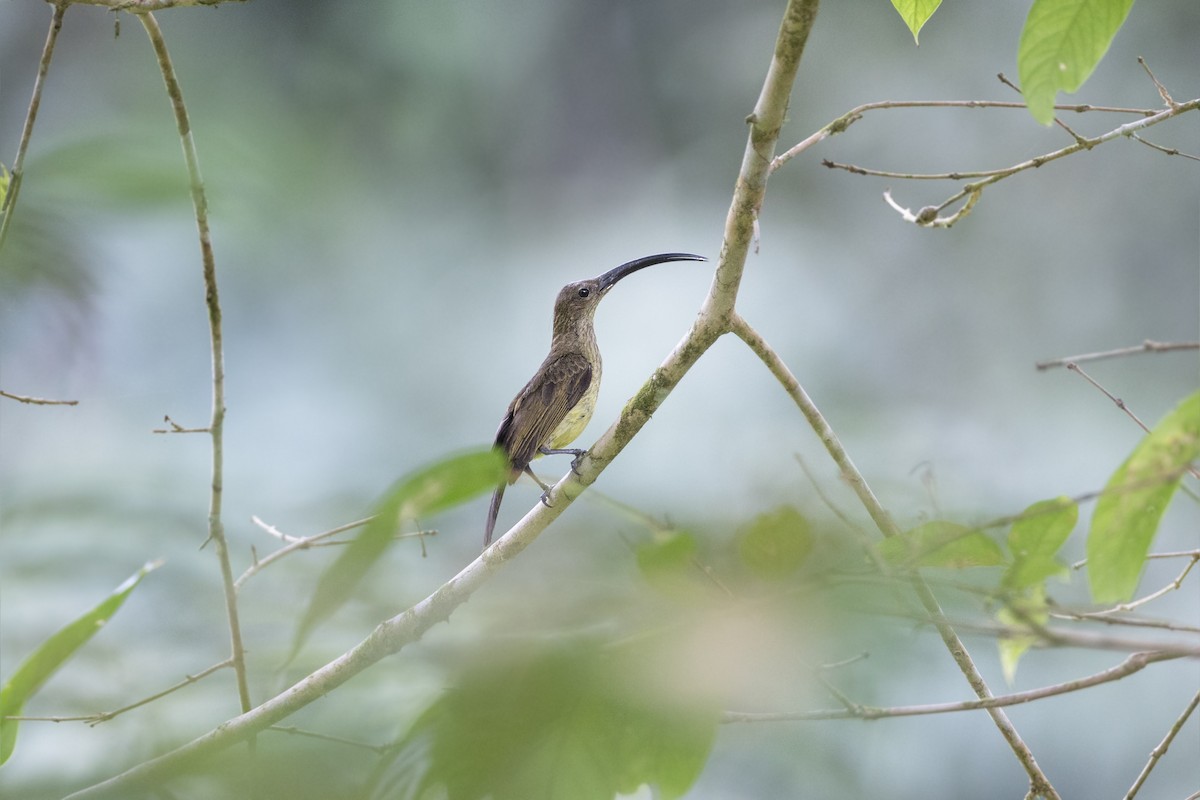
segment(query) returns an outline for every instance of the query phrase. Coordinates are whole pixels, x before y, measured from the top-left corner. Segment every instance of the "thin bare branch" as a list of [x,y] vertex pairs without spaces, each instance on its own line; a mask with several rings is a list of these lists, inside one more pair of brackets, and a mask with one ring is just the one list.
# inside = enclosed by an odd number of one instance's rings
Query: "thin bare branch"
[[1177,148],[1168,148],[1150,141],[1136,134],[1131,134],[1131,138],[1150,148],[1170,156],[1179,156],[1183,158],[1196,161],[1200,161],[1200,156],[1195,155],[1181,151]]
[[90,726],[94,726],[110,720],[120,715],[155,701],[197,682],[218,670],[232,666],[232,659],[226,659],[197,673],[185,676],[184,680],[161,691],[122,707],[109,711],[79,716],[23,717],[8,717],[8,719],[28,721],[69,722],[84,722]]
[[292,726],[284,726],[274,725],[267,730],[344,745],[355,748],[368,750],[377,753],[382,753],[388,750],[392,745],[378,745],[366,742],[306,730]]
[[65,5],[86,5],[103,7],[115,11],[123,11],[139,15],[151,12],[176,8],[215,6],[232,2],[244,2],[248,0],[63,0]]
[[1143,57],[1139,56],[1137,60],[1153,83],[1161,98],[1168,107],[1174,108],[1180,105],[1171,96],[1167,89],[1157,78],[1152,71]]
[[[978,200],[984,188],[999,181],[1028,170],[1038,168],[1048,163],[1107,143],[1121,137],[1130,137],[1145,129],[1180,115],[1200,108],[1200,97],[1184,103],[1177,103],[1152,115],[1127,123],[1095,137],[1080,137],[1070,145],[1026,160],[1002,169],[992,170],[980,174],[987,176],[963,185],[961,190],[947,198],[940,205],[927,208],[944,209],[964,201],[970,206]],[[885,199],[908,221],[924,227],[948,227],[966,214],[963,210],[951,218],[942,218],[935,215],[908,212],[886,194]],[[844,169],[854,174],[867,175],[886,174],[889,178],[924,179],[924,175],[913,173],[884,173],[854,165],[845,165],[829,162],[828,166]],[[971,173],[957,172],[933,174],[928,179],[955,179],[954,176],[964,176]]]
[[212,414],[209,429],[212,446],[211,478],[208,523],[208,540],[214,541],[221,574],[235,671],[242,710],[247,712],[252,706],[249,690],[237,603],[237,597],[222,520],[224,423],[225,414],[222,318],[208,216],[207,200],[191,127],[181,89],[160,28],[152,13],[140,13],[139,17],[152,44],[174,113],[188,174],[198,233],[209,324],[212,371]]
[[1195,555],[1186,565],[1177,577],[1172,581],[1158,590],[1138,599],[1124,603],[1099,611],[1080,614],[1084,618],[1093,618],[1128,612],[1179,589],[1191,570],[1200,559],[1200,555]]
[[0,396],[26,404],[41,405],[64,405],[71,406],[78,405],[79,401],[75,400],[58,400],[33,397],[15,394],[0,390]]
[[46,78],[67,5],[64,1],[52,5],[52,17],[40,60],[33,89],[16,155],[10,172],[8,189],[4,197],[0,199],[0,252],[2,252],[10,227],[24,173],[24,162],[39,109]]
[[200,433],[211,433],[212,429],[210,427],[198,428],[188,428],[180,425],[171,419],[169,415],[164,415],[164,422],[171,426],[168,428],[152,429],[151,433],[158,434],[177,434]]
[[838,719],[860,719],[865,720],[938,714],[1004,707],[1026,703],[1048,697],[1066,694],[1124,678],[1141,670],[1150,664],[1181,657],[1170,653],[1139,652],[1131,655],[1116,666],[1089,676],[1041,688],[987,698],[945,703],[877,708],[854,704],[847,708],[796,712],[725,712],[720,719],[722,723],[802,721]]
[[[1026,104],[1022,102],[971,100],[958,101],[881,101],[859,105],[840,116],[775,158],[771,166],[773,172],[814,145],[843,132],[869,112],[878,110],[924,108],[967,109],[992,108],[1005,109],[1027,109]],[[1080,113],[1102,112],[1153,116],[1157,110],[1082,104],[1060,104],[1053,107],[1058,110]]]
[[[1075,363],[1068,363],[1065,368],[1078,374],[1094,387],[1102,393],[1139,426],[1145,433],[1150,434],[1150,429],[1125,403],[1121,398],[1117,397],[1110,392]],[[1193,477],[1200,478],[1200,469],[1190,465],[1185,468]]]
[[1124,800],[1133,800],[1158,762],[1167,751],[1171,743],[1200,703],[1200,690],[1198,690],[1168,731],[1161,742],[1152,750],[1148,761],[1125,796]]
[[1040,371],[1058,367],[1068,367],[1072,364],[1144,353],[1160,353],[1184,350],[1200,350],[1200,342],[1159,342],[1151,340],[1145,340],[1141,345],[1096,352],[1038,362],[1034,366]]
[[[324,546],[345,545],[349,541],[326,541],[331,537],[343,532],[365,525],[374,519],[374,516],[355,521],[306,537],[297,537],[284,533],[264,522],[256,516],[252,516],[252,521],[269,534],[287,543],[284,547],[274,551],[260,559],[256,555],[253,562],[234,583],[234,588],[239,591],[248,579],[276,561],[296,551]],[[415,538],[424,538],[437,535],[437,530],[428,530],[395,534],[394,539]]]

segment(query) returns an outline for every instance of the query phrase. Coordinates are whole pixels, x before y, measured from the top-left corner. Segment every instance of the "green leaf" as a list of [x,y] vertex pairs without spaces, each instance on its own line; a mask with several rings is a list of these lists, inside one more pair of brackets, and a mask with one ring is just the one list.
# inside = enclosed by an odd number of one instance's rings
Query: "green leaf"
[[879,554],[890,564],[912,568],[929,567],[960,568],[982,566],[994,566],[1004,563],[1004,556],[998,545],[980,531],[956,523],[945,521],[931,521],[904,533],[884,540],[876,545]]
[[507,478],[508,464],[501,453],[491,448],[450,457],[409,475],[396,483],[377,504],[374,518],[323,574],[297,630],[289,660],[297,653],[313,629],[342,606],[373,564],[378,560],[392,540],[397,524],[440,512],[466,501],[481,493],[495,488]]
[[1008,537],[1008,544],[1013,560],[1002,578],[1002,586],[1011,589],[1023,589],[1040,584],[1049,577],[1069,574],[1067,567],[1054,558],[1075,527],[1078,517],[1078,506],[1068,498],[1060,497],[1035,503],[1027,508],[1013,524]]
[[892,4],[914,36],[914,42],[919,45],[918,35],[920,30],[941,4],[941,0],[892,0]]
[[14,749],[19,721],[4,719],[9,716],[19,716],[24,705],[58,669],[84,645],[118,610],[132,591],[148,573],[157,568],[162,562],[153,562],[145,565],[120,585],[102,602],[55,633],[30,654],[0,690],[0,765],[9,759]]
[[771,579],[784,578],[797,570],[807,558],[813,548],[813,539],[808,521],[792,506],[781,506],[775,510],[759,515],[740,531],[738,539],[738,552],[743,563],[760,578]]
[[1184,400],[1143,439],[1109,481],[1093,513],[1087,544],[1088,574],[1093,600],[1098,603],[1124,602],[1132,597],[1163,514],[1180,482],[1185,467],[1200,456],[1200,391]]
[[1025,595],[1012,601],[1010,606],[1002,609],[997,614],[997,619],[1002,625],[1017,630],[999,639],[998,645],[1004,677],[1009,685],[1013,684],[1019,660],[1030,647],[1038,642],[1038,637],[1031,633],[1018,632],[1029,627],[1030,622],[1044,626],[1049,620],[1048,607],[1043,585],[1038,585],[1029,590]]
[[717,709],[694,706],[643,685],[647,676],[645,659],[629,650],[585,642],[545,649],[528,644],[508,652],[491,644],[485,654],[459,659],[470,664],[464,675],[423,713],[391,755],[393,759],[375,779],[394,787],[396,780],[408,781],[405,797],[492,798],[496,800],[610,800],[615,794],[631,792],[644,783],[656,787],[658,797],[678,798],[694,783],[707,759],[716,731]]
[[1031,114],[1041,124],[1050,124],[1053,120],[1056,95],[1059,90],[1072,93],[1078,90],[1095,69],[1128,15],[1134,0],[1034,0],[1021,35],[1018,50],[1018,73],[1022,91]]
[[8,190],[10,183],[10,173],[3,163],[0,163],[0,210],[4,210]]

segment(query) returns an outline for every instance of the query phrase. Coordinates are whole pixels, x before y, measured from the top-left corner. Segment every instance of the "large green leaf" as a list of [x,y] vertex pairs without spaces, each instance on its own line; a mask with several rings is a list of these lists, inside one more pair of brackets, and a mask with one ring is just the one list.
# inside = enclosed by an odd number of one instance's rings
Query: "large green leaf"
[[919,31],[941,4],[941,0],[892,0],[893,5],[902,18],[914,37],[914,42],[919,44]]
[[948,521],[931,521],[899,535],[883,540],[876,545],[879,554],[890,564],[911,568],[928,567],[960,568],[982,566],[994,566],[1004,563],[1003,553],[995,542],[978,530]]
[[1049,577],[1068,574],[1067,568],[1054,557],[1066,541],[1076,524],[1078,516],[1078,506],[1069,498],[1059,497],[1030,505],[1013,524],[1008,537],[1008,545],[1013,559],[1002,579],[1002,585],[1011,589],[1023,589],[1039,585]]
[[[549,648],[528,645],[508,651],[494,646],[474,658],[463,676],[418,719],[375,780],[389,783],[387,794],[376,791],[375,797],[406,798],[440,796],[455,800],[490,797],[496,800],[607,800],[647,783],[657,789],[657,797],[676,798],[686,792],[700,773],[715,737],[717,713],[713,707],[698,708],[640,684],[646,675],[643,660],[627,650],[585,642]],[[408,782],[405,790],[397,791],[393,778]]]
[[1109,481],[1093,513],[1087,544],[1088,572],[1092,596],[1096,603],[1124,602],[1132,597],[1163,514],[1180,482],[1185,466],[1200,456],[1200,391],[1184,400],[1145,437]]
[[57,670],[73,655],[113,616],[133,590],[147,574],[158,567],[161,562],[148,563],[120,585],[102,602],[51,636],[30,654],[0,690],[0,765],[9,759],[14,748],[18,729],[18,721],[4,719],[10,716],[19,716],[24,705]]
[[509,467],[500,451],[489,448],[447,458],[401,479],[388,491],[377,505],[374,518],[323,574],[296,632],[291,657],[295,655],[314,628],[341,607],[371,567],[385,551],[398,524],[437,513],[464,502],[481,493],[494,488],[506,479]]
[[1031,114],[1043,125],[1053,121],[1056,95],[1059,90],[1072,93],[1078,90],[1095,69],[1128,15],[1134,0],[1034,0],[1021,35],[1018,50],[1018,73],[1022,91]]

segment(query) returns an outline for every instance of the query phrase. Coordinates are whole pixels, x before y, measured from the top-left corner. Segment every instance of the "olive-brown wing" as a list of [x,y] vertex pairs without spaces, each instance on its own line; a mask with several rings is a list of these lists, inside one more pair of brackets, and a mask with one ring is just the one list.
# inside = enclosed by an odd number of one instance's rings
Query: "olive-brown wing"
[[592,378],[592,367],[585,357],[577,353],[549,356],[534,377],[515,398],[497,432],[495,444],[505,450],[513,469],[513,479],[528,466],[540,447],[546,444],[557,427],[584,395]]

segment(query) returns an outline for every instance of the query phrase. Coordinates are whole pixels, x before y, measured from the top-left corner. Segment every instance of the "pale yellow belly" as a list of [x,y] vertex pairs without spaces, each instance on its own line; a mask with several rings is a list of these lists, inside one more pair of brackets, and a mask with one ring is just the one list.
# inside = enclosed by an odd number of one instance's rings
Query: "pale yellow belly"
[[595,410],[599,391],[600,377],[597,369],[588,387],[581,399],[554,430],[545,446],[549,449],[563,449],[581,435],[589,422]]

